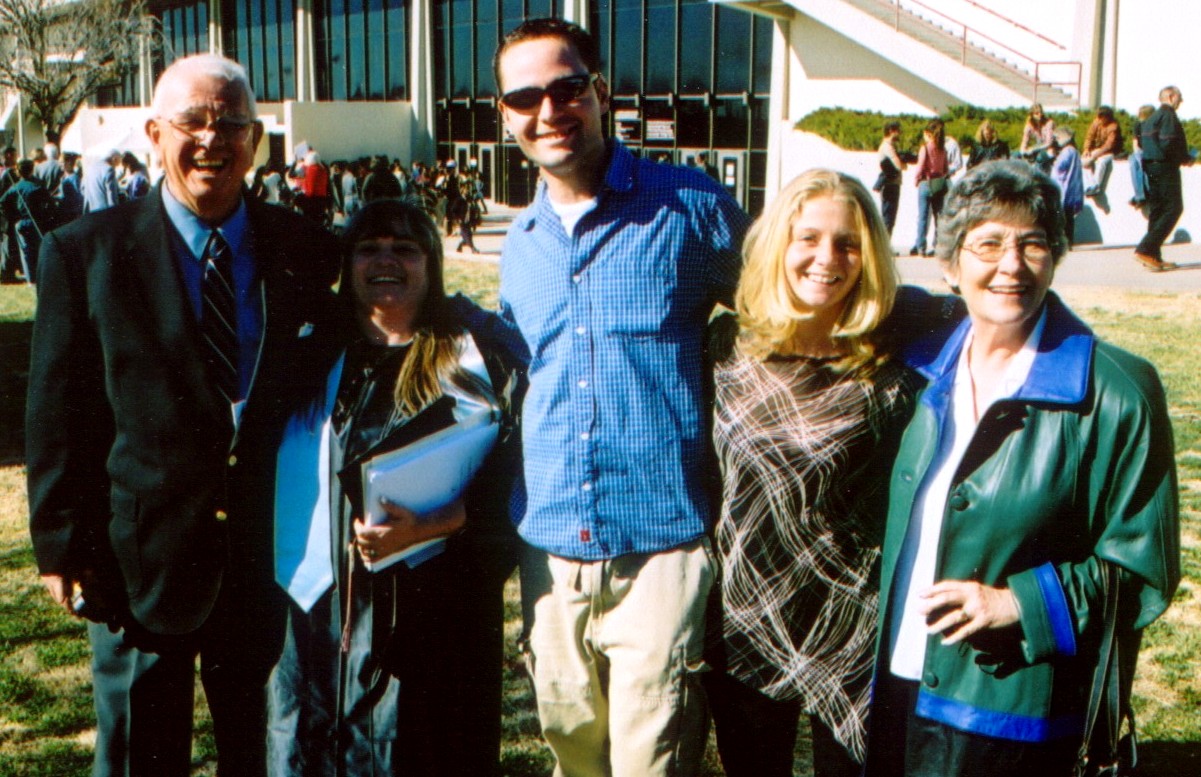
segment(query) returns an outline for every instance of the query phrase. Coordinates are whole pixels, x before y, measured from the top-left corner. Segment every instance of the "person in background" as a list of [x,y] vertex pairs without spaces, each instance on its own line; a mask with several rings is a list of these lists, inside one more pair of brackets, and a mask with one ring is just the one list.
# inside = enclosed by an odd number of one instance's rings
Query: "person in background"
[[940,118],[937,117],[931,121],[938,125],[939,130],[943,137],[943,144],[947,155],[948,179],[954,178],[964,167],[964,162],[961,148],[957,140],[952,136],[945,133],[945,122]]
[[968,165],[969,170],[984,162],[1001,159],[1008,159],[1010,155],[1010,149],[1007,143],[999,138],[992,122],[988,119],[984,119],[979,125],[975,135],[975,144]]
[[1143,156],[1143,167],[1148,180],[1147,202],[1148,230],[1135,250],[1134,259],[1152,272],[1176,269],[1176,265],[1162,259],[1162,248],[1183,212],[1183,194],[1180,167],[1193,165],[1193,158],[1188,147],[1183,128],[1176,112],[1183,100],[1181,91],[1177,87],[1169,86],[1160,91],[1161,106],[1140,125],[1140,145]]
[[102,158],[93,163],[84,173],[83,182],[84,212],[88,213],[103,210],[114,206],[120,202],[120,189],[117,168],[122,163],[123,155],[119,150],[112,149]]
[[43,235],[55,226],[55,202],[42,182],[35,176],[35,163],[31,160],[21,160],[18,164],[19,181],[10,187],[0,198],[0,208],[7,222],[13,226],[17,239],[19,256],[25,282],[32,285],[36,283],[37,262]]
[[1148,119],[1155,111],[1155,106],[1147,104],[1140,107],[1132,127],[1131,139],[1133,151],[1129,158],[1130,173],[1132,181],[1132,197],[1129,205],[1139,210],[1146,218],[1146,201],[1148,186],[1147,178],[1143,165],[1143,156],[1140,136],[1142,123]]
[[[288,637],[270,683],[269,774],[275,777],[359,777],[363,775],[413,775],[417,777],[493,777],[499,774],[504,584],[515,564],[517,547],[508,508],[519,460],[512,408],[502,400],[519,378],[518,364],[496,337],[496,319],[462,297],[448,298],[444,293],[442,243],[436,225],[413,203],[385,198],[362,207],[344,231],[340,299],[347,326],[338,338],[312,345],[324,351],[324,368],[295,378],[307,386],[285,430],[277,461],[276,524],[276,578],[289,594]],[[464,497],[419,518],[399,505],[383,504],[388,520],[367,526],[361,468],[372,457],[400,450],[457,421],[463,407],[502,407],[500,439]],[[435,538],[448,538],[445,545],[425,548],[386,568],[373,570],[366,566]]]
[[714,532],[722,570],[716,631],[721,638],[709,657],[713,669],[705,678],[723,767],[728,777],[791,777],[799,717],[806,715],[812,735],[814,776],[858,776],[863,761],[873,659],[882,519],[887,503],[887,478],[919,383],[890,353],[876,330],[893,309],[898,279],[887,232],[868,194],[857,180],[830,170],[812,170],[799,176],[778,194],[749,232],[744,249],[745,263],[736,297],[737,315],[718,318],[710,350],[716,360],[714,442],[721,469],[722,504]]
[[1051,158],[1049,151],[1054,141],[1055,121],[1046,115],[1042,105],[1035,102],[1031,107],[1025,122],[1019,151],[1021,156],[1028,161],[1038,166],[1045,171],[1049,169]]
[[1087,132],[1083,151],[1081,155],[1086,180],[1085,197],[1099,197],[1105,194],[1115,155],[1123,152],[1123,140],[1120,126],[1115,117],[1112,108],[1108,106],[1100,106]]
[[60,150],[57,144],[47,142],[43,148],[46,159],[35,166],[35,175],[42,183],[51,196],[57,199],[61,197],[60,185],[64,172],[63,164],[59,161]]
[[295,201],[297,209],[301,214],[315,223],[324,225],[328,223],[331,202],[330,189],[330,174],[328,169],[321,161],[319,154],[314,150],[308,150],[300,176],[295,179],[299,186]]
[[931,220],[936,231],[938,220],[949,183],[950,170],[943,131],[944,127],[940,120],[935,119],[929,122],[923,132],[923,143],[919,151],[916,167],[915,185],[918,189],[918,217],[916,242],[910,251],[910,255],[933,256],[933,249],[927,249],[927,236]]
[[[23,282],[17,277],[21,268],[20,255],[14,224],[8,222],[0,211],[0,283],[13,284]],[[17,155],[15,147],[9,146],[3,150],[3,165],[0,169],[0,197],[21,179],[17,169]]]
[[1074,225],[1076,216],[1083,209],[1084,199],[1084,189],[1081,156],[1075,144],[1073,128],[1066,126],[1056,128],[1054,138],[1055,142],[1053,147],[1055,154],[1051,172],[1052,177],[1059,187],[1062,197],[1061,203],[1064,221],[1064,231],[1069,251],[1074,244],[1075,240]]
[[373,160],[372,166],[363,183],[362,192],[362,199],[365,204],[381,199],[393,199],[402,196],[400,185],[389,166],[387,158],[378,154]]
[[907,167],[896,146],[901,134],[900,122],[890,121],[883,126],[883,138],[878,150],[877,156],[880,172],[875,189],[880,193],[881,199],[880,214],[890,237],[896,222],[904,171]]
[[131,152],[125,152],[122,156],[122,163],[125,173],[121,181],[122,193],[125,200],[137,199],[148,195],[151,189],[149,178],[145,166],[138,157]]
[[68,151],[63,154],[63,163],[64,173],[60,181],[59,224],[69,223],[83,213],[84,201],[81,188],[80,173],[80,157],[78,153]]
[[527,652],[544,736],[556,757],[558,774],[639,777],[694,774],[703,755],[707,725],[701,685],[706,607],[716,570],[710,539],[712,463],[705,410],[709,373],[704,358],[705,326],[716,302],[732,303],[747,217],[724,188],[696,170],[640,159],[602,131],[610,100],[596,41],[578,25],[556,18],[529,19],[506,35],[493,58],[501,117],[523,152],[540,170],[541,183],[533,203],[515,219],[507,235],[500,270],[500,310],[532,356],[522,423],[527,509],[517,528],[526,545],[521,565]]
[[1121,578],[1117,621],[1112,624],[1132,651],[1122,656],[1133,664],[1138,643],[1125,641],[1167,609],[1180,578],[1178,499],[1172,427],[1162,386],[1152,365],[1101,340],[1050,291],[1056,267],[1067,251],[1059,190],[1049,177],[1026,163],[1014,160],[980,165],[953,187],[944,211],[937,246],[946,281],[965,302],[969,317],[950,335],[914,345],[907,360],[928,381],[900,445],[891,480],[881,579],[878,655],[869,726],[866,777],[937,775],[941,777],[1008,777],[1015,774],[1067,777],[1073,773],[1105,618],[1108,566]]

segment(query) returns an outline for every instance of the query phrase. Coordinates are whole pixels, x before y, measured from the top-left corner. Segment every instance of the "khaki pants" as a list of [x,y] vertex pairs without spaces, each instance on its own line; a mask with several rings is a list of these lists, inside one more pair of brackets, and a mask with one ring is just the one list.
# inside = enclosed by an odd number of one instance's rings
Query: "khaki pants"
[[543,733],[557,760],[555,774],[561,777],[645,777],[696,774],[703,754],[707,732],[706,711],[699,678],[706,667],[702,658],[706,601],[717,570],[708,539],[700,539],[676,549],[654,554],[633,554],[603,561],[583,562],[560,558],[529,547],[522,565],[522,586],[527,635],[527,662],[533,678]]

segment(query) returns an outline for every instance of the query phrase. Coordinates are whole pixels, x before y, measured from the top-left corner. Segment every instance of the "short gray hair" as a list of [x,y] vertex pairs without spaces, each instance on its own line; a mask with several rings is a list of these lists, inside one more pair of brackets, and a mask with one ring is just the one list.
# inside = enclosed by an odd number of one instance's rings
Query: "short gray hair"
[[979,165],[971,170],[951,188],[939,219],[936,254],[945,267],[956,267],[963,239],[967,232],[988,221],[1003,220],[1026,214],[1045,232],[1055,264],[1059,262],[1068,250],[1059,186],[1046,174],[1021,160],[997,160]]
[[155,116],[163,118],[166,102],[180,82],[187,78],[206,77],[213,78],[238,85],[246,97],[250,119],[257,119],[257,113],[255,97],[246,72],[242,65],[231,59],[217,54],[202,53],[175,60],[161,75],[156,84],[152,105]]

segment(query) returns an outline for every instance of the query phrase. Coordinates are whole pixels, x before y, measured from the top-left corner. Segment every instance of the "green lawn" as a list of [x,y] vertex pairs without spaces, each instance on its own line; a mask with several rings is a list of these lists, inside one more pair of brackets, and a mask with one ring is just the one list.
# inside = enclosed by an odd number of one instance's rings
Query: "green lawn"
[[[20,431],[26,375],[32,296],[24,287],[0,286],[0,775],[82,777],[88,774],[93,733],[86,644],[82,626],[51,607],[39,584],[28,545]],[[1201,302],[1196,295],[1144,294],[1135,292],[1068,289],[1063,296],[1104,337],[1155,362],[1168,390],[1175,434],[1184,521],[1183,561],[1185,578],[1173,608],[1146,633],[1135,692],[1142,738],[1140,775],[1201,774],[1201,680],[1195,667],[1201,665],[1201,516],[1201,383],[1196,379],[1198,346],[1201,341]],[[502,756],[506,772],[517,777],[549,774],[551,760],[540,741],[531,697],[514,644],[521,628],[515,586],[511,581],[506,607],[508,647],[505,686],[505,739]],[[447,266],[448,288],[467,292],[487,306],[495,305],[496,271],[492,265],[451,262]],[[206,712],[201,704],[197,713],[196,774],[213,774],[212,741]],[[798,774],[807,774],[805,743],[798,747]],[[721,775],[711,753],[706,774]]]

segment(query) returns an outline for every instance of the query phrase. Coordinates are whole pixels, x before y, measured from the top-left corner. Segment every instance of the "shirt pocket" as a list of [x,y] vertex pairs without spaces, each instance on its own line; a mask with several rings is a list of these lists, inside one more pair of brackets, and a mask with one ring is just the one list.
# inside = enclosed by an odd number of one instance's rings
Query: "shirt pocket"
[[619,257],[606,268],[599,283],[599,294],[592,298],[601,305],[605,332],[609,335],[626,338],[657,338],[665,335],[667,327],[679,305],[676,252],[672,249],[651,247],[646,253]]

